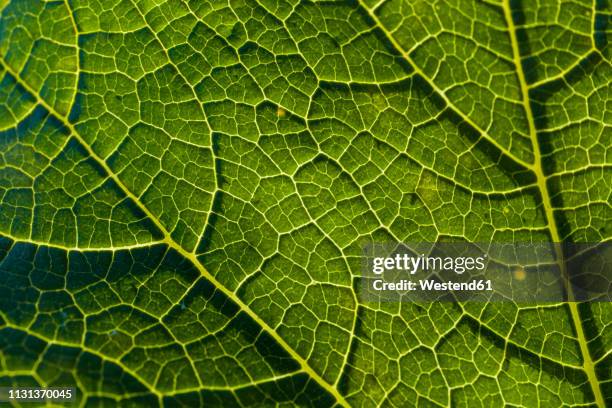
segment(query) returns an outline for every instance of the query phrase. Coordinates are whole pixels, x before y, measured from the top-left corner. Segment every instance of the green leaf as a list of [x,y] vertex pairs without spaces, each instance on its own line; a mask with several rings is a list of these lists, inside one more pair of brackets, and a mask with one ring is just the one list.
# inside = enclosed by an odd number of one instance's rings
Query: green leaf
[[527,305],[511,303],[365,303],[357,294],[364,246],[371,242],[460,240],[476,242],[603,242],[612,239],[612,113],[610,99],[610,9],[607,1],[413,0],[300,2],[295,0],[163,1],[104,0],[0,1],[0,386],[75,386],[79,405],[184,406],[287,405],[322,406],[604,406],[612,403],[612,308],[608,303]]

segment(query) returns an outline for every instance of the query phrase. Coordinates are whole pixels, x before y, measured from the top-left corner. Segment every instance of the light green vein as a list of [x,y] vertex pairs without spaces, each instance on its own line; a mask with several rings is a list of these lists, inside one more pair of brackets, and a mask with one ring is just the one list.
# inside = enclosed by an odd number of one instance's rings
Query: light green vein
[[460,110],[449,98],[444,91],[437,86],[423,71],[404,48],[400,44],[384,25],[376,14],[365,4],[364,0],[358,0],[360,5],[383,33],[395,49],[408,62],[418,75],[424,79],[444,101],[447,106],[464,121],[481,134],[485,139],[499,150],[511,160],[526,169],[533,170],[534,165],[519,158],[502,145],[485,130],[477,124],[467,115]]
[[[531,140],[535,162],[533,169],[537,178],[537,183],[542,196],[542,201],[552,241],[561,243],[561,237],[556,224],[550,193],[548,188],[547,179],[542,166],[542,157],[534,117],[529,98],[529,90],[522,64],[516,29],[512,15],[510,0],[503,0],[503,6],[504,14],[508,28],[509,35],[512,48],[517,76],[521,89],[523,104],[529,127],[529,135]],[[596,404],[600,407],[604,408],[604,399],[596,373],[594,364],[588,348],[588,342],[585,335],[577,303],[573,301],[574,297],[571,288],[571,284],[566,284],[569,301],[568,305],[583,359],[583,369],[587,375],[590,386],[594,395]],[[556,257],[566,279],[568,278],[564,263],[564,257],[560,245],[555,245]]]
[[[529,88],[522,67],[515,27],[512,18],[510,6],[508,0],[504,0],[503,8],[508,27],[513,53],[514,60],[521,89],[523,103],[529,126],[529,136],[533,147],[534,163],[528,163],[512,154],[509,150],[502,146],[484,130],[454,105],[442,89],[441,89],[427,76],[387,29],[373,10],[366,5],[363,0],[359,0],[360,5],[381,30],[392,45],[405,59],[415,71],[419,75],[428,83],[445,102],[450,109],[461,117],[465,122],[478,131],[488,141],[513,161],[530,170],[536,175],[538,188],[541,193],[542,200],[551,238],[555,242],[560,242],[561,238],[554,217],[551,199],[542,166],[542,156],[540,150],[534,118],[529,99]],[[604,400],[596,374],[594,364],[589,353],[587,341],[584,332],[577,303],[569,301],[568,305],[584,361],[583,369],[587,376],[597,404],[600,408],[604,406]],[[557,257],[562,265],[563,254],[558,251]],[[568,297],[572,299],[571,292]]]

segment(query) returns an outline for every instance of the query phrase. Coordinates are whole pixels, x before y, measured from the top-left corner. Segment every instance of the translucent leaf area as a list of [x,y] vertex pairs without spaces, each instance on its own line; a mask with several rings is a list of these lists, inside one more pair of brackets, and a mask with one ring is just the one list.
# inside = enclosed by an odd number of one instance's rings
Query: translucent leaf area
[[443,240],[479,242],[604,242],[612,239],[612,193],[611,8],[608,0],[379,0],[331,1],[267,0],[0,0],[0,387],[77,387],[77,406],[315,406],[393,407],[612,406],[612,304],[449,303],[372,303],[359,298],[362,248],[372,242],[433,242]]

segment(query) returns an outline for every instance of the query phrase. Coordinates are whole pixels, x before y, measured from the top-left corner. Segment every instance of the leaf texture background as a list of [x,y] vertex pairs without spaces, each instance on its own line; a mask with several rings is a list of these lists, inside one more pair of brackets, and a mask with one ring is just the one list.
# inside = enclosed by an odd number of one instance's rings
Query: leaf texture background
[[77,386],[80,406],[456,406],[603,406],[612,404],[612,306],[606,303],[525,305],[509,303],[363,303],[358,295],[361,250],[368,242],[461,240],[477,242],[602,242],[612,239],[612,130],[609,1],[557,0],[360,0],[354,1],[220,0],[5,0],[0,2],[0,386]]

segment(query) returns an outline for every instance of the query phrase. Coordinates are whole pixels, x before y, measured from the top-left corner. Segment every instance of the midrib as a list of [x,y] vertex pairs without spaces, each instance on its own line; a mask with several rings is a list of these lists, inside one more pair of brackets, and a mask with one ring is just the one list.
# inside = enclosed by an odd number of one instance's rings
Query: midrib
[[[565,282],[570,282],[565,266],[564,257],[561,246],[556,244],[561,242],[561,237],[556,223],[546,176],[543,171],[542,158],[534,117],[529,97],[529,88],[525,76],[521,59],[520,50],[510,4],[510,0],[503,0],[502,5],[510,38],[514,62],[521,90],[522,102],[528,122],[529,131],[534,157],[534,162],[532,169],[537,178],[537,184],[541,193],[545,216],[556,253],[555,255]],[[574,295],[570,284],[565,284],[569,301],[568,304],[572,321],[576,331],[577,338],[583,358],[583,369],[586,374],[596,402],[599,407],[604,408],[604,399],[595,370],[595,365],[591,357],[578,308],[578,303],[574,301]]]
[[[513,52],[513,58],[521,90],[523,104],[528,122],[530,138],[534,156],[534,164],[528,163],[513,155],[509,150],[502,146],[484,130],[453,104],[443,91],[419,67],[382,23],[376,14],[362,0],[358,0],[361,7],[365,10],[392,45],[404,58],[416,72],[420,76],[427,82],[446,103],[448,107],[501,151],[507,157],[535,174],[538,187],[542,197],[542,203],[548,227],[553,243],[560,243],[561,239],[554,216],[552,203],[542,166],[542,158],[534,118],[529,99],[529,91],[522,66],[516,31],[513,20],[509,0],[503,0],[502,6],[507,24]],[[601,388],[595,372],[595,366],[588,349],[588,345],[579,312],[577,302],[568,302],[571,318],[576,331],[577,340],[583,357],[583,370],[586,374],[597,405],[602,408],[605,406]],[[563,271],[563,254],[559,245],[555,245],[556,257]],[[572,289],[568,286],[568,298],[573,299]]]
[[302,357],[271,327],[234,293],[217,280],[202,264],[194,253],[186,250],[173,239],[170,233],[159,220],[119,178],[103,159],[90,146],[80,135],[66,117],[58,112],[49,104],[17,73],[5,62],[3,56],[0,56],[0,65],[28,92],[51,114],[61,121],[64,126],[70,130],[71,134],[83,147],[87,152],[103,169],[107,174],[119,187],[145,214],[151,220],[164,236],[163,240],[157,242],[163,242],[186,258],[197,268],[201,275],[210,282],[228,298],[232,301],[276,341],[301,367],[301,371],[307,374],[324,389],[334,397],[339,405],[349,407],[345,399],[334,386],[330,384],[310,366],[306,360]]

